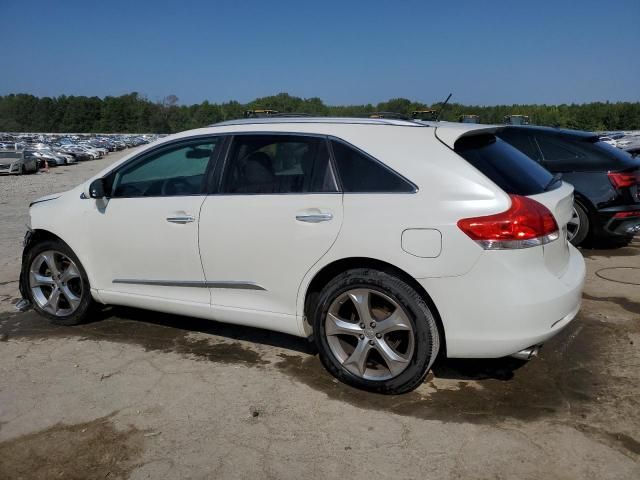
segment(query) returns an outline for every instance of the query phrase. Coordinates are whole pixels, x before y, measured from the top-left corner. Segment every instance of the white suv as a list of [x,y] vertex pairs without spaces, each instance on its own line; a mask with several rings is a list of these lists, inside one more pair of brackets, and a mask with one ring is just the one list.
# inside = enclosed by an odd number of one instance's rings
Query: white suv
[[403,120],[318,118],[271,118],[232,121],[167,137],[131,154],[72,191],[40,199],[31,205],[31,228],[25,243],[21,291],[39,313],[56,323],[70,325],[86,320],[93,304],[124,305],[269,329],[314,339],[325,367],[339,379],[357,387],[385,393],[401,393],[417,387],[438,355],[450,357],[530,356],[538,346],[568,324],[579,310],[585,271],[583,257],[566,239],[566,224],[571,217],[573,189],[494,135],[498,127],[463,124],[428,125]]

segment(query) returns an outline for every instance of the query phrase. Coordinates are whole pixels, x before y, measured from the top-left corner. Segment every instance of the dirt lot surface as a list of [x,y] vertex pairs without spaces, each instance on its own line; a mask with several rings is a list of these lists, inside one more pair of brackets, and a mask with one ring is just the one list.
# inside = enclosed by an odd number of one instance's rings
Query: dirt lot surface
[[105,159],[27,177],[0,177],[0,478],[136,478],[281,478],[596,479],[639,479],[640,471],[640,241],[618,250],[584,250],[589,271],[582,310],[576,320],[543,348],[540,357],[526,364],[512,359],[484,361],[439,361],[421,388],[404,396],[381,396],[360,392],[338,383],[324,371],[306,340],[266,331],[123,308],[106,308],[93,322],[77,327],[53,327],[32,312],[14,313],[21,246],[29,200],[76,185],[120,156],[114,153]]

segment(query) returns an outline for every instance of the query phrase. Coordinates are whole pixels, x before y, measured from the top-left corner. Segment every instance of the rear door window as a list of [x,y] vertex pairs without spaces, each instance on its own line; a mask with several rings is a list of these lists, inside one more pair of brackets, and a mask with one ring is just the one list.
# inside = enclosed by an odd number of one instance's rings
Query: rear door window
[[234,139],[224,177],[223,192],[235,194],[285,194],[308,193],[337,192],[337,185],[331,168],[329,152],[326,138],[312,136],[298,135],[238,134]]
[[456,142],[455,151],[507,193],[521,195],[536,195],[557,184],[559,186],[560,182],[554,182],[552,174],[536,162],[509,144],[491,134],[483,134],[463,137]]

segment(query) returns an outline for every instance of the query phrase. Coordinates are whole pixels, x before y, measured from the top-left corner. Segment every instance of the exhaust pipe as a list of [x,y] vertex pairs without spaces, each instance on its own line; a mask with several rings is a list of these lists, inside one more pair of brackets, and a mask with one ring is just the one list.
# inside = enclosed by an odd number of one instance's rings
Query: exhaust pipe
[[517,359],[527,361],[538,355],[539,350],[539,346],[533,346],[522,350],[511,355],[510,356]]

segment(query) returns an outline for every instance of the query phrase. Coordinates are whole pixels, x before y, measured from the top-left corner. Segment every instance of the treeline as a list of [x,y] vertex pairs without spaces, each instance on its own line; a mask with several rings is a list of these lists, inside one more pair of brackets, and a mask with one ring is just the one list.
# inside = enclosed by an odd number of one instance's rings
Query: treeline
[[[79,96],[41,97],[25,94],[12,94],[0,97],[0,132],[135,132],[170,133],[205,126],[212,123],[242,117],[244,110],[267,108],[276,110],[282,113],[306,113],[321,116],[364,116],[375,111],[393,112],[408,115],[415,109],[440,109],[440,104],[429,105],[402,98],[398,98],[377,104],[334,106],[325,105],[321,99],[316,97],[304,99],[283,93],[274,96],[259,98],[246,104],[233,101],[217,104],[205,102],[188,106],[179,104],[177,97],[171,95],[159,102],[152,102],[136,92],[116,97],[108,96],[103,98]],[[597,102],[588,104],[472,106],[453,103],[448,105],[441,116],[443,120],[457,121],[462,114],[479,114],[482,123],[502,123],[505,115],[514,114],[529,115],[532,124],[556,126],[584,130],[640,130],[640,102],[626,102],[608,103]]]

